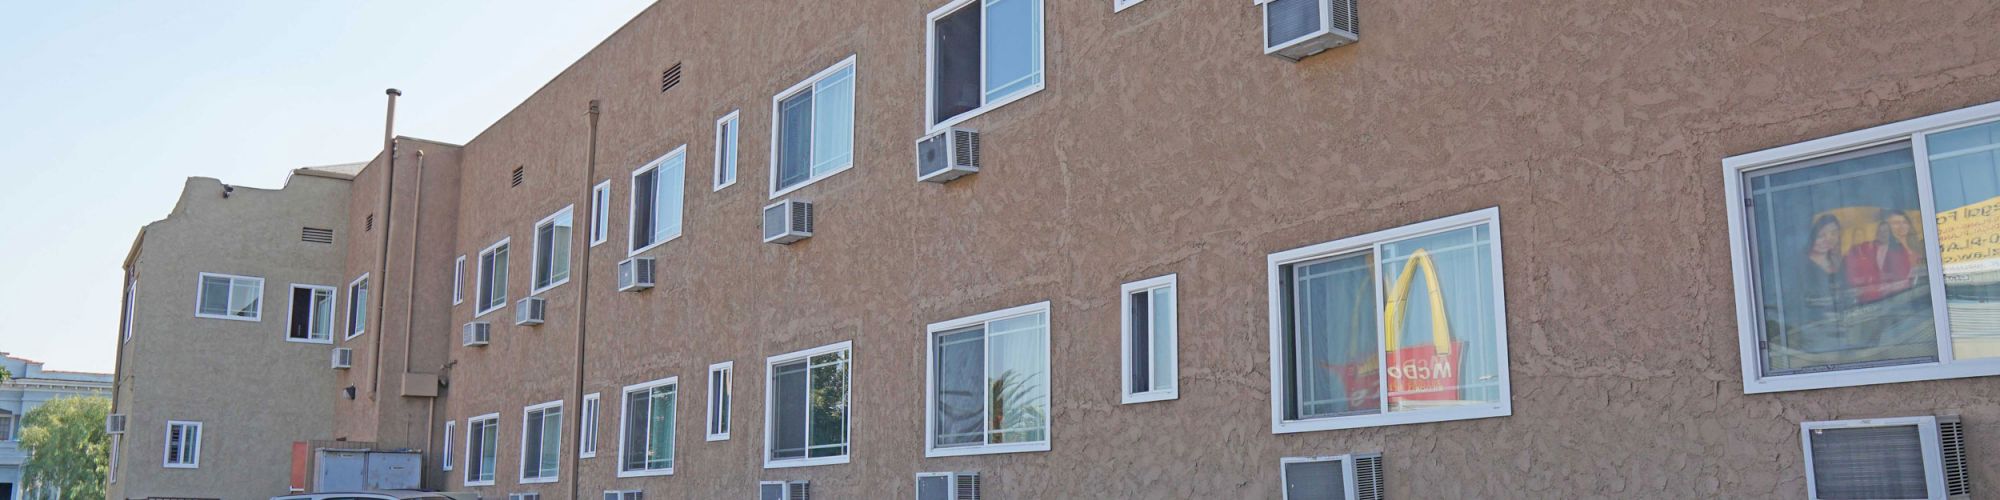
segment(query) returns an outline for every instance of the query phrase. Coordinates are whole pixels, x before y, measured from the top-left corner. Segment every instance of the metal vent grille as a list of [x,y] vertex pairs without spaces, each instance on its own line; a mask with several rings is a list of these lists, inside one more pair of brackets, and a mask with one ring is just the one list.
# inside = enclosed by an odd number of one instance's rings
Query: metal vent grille
[[954,488],[956,493],[955,500],[981,500],[981,479],[979,473],[967,472],[963,472],[954,475]]
[[660,91],[664,93],[677,86],[681,82],[682,67],[682,63],[676,63],[662,72]]
[[364,231],[372,231],[374,224],[375,217],[372,213],[365,216]]
[[1270,0],[1265,7],[1267,39],[1266,47],[1275,47],[1311,34],[1321,31],[1322,3],[1327,0]]
[[965,130],[953,130],[954,140],[957,144],[955,159],[957,165],[979,166],[980,142],[978,133]]
[[799,232],[808,233],[814,232],[814,212],[812,203],[797,202],[791,204],[792,214],[792,225],[791,229]]
[[1356,500],[1382,500],[1385,495],[1385,485],[1383,479],[1383,467],[1382,458],[1378,453],[1369,455],[1357,455],[1354,459],[1354,480],[1356,491]]
[[331,244],[333,241],[333,230],[320,228],[308,227],[302,227],[301,241],[311,243]]
[[525,175],[524,166],[518,167],[512,171],[511,178],[511,187],[518,187],[523,184]]
[[786,500],[810,500],[810,488],[809,483],[802,481],[789,482],[786,486],[787,496]]
[[1969,476],[1969,465],[1966,459],[1965,440],[1963,424],[1957,416],[1940,416],[1938,420],[1941,453],[1945,477],[1946,492],[1948,496],[1970,496],[1971,484]]
[[1333,0],[1330,13],[1331,21],[1331,28],[1348,31],[1359,35],[1358,23],[1359,19],[1355,0]]
[[1818,429],[1811,430],[1808,445],[1812,462],[1809,467],[1818,498],[1929,498],[1919,426],[1911,424]]

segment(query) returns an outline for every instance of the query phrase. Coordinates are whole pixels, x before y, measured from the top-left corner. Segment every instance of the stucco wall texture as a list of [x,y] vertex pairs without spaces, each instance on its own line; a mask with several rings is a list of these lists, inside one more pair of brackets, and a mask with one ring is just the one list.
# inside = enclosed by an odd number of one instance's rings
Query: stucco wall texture
[[[1046,0],[1046,90],[965,123],[983,132],[983,171],[945,186],[914,181],[911,144],[923,131],[925,16],[943,0],[659,1],[467,145],[459,156],[453,254],[469,257],[502,238],[513,239],[507,307],[478,319],[494,323],[491,347],[458,347],[455,326],[474,319],[472,301],[454,307],[447,326],[416,335],[450,346],[440,421],[458,420],[460,470],[442,474],[445,487],[462,488],[465,418],[499,412],[497,486],[468,488],[490,497],[531,490],[552,498],[591,497],[606,489],[645,489],[648,498],[746,498],[759,480],[811,480],[816,498],[911,498],[914,472],[982,471],[989,498],[1278,498],[1280,457],[1382,451],[1393,498],[1802,498],[1806,490],[1798,428],[1800,421],[1957,413],[1967,422],[1975,490],[1998,492],[2000,392],[1988,378],[1752,395],[1742,393],[1720,164],[1723,157],[2000,99],[2000,10],[1988,2],[1361,2],[1365,41],[1295,63],[1261,55],[1259,11],[1248,2],[1151,0],[1114,14],[1109,1]],[[1501,418],[1279,435],[1271,430],[1265,257],[1270,253],[1489,207],[1502,213],[1513,415]],[[1050,302],[1052,451],[926,460],[923,455],[924,324],[1046,300]],[[815,237],[790,247],[759,243],[759,210],[769,198],[771,96],[850,56],[857,57],[855,167],[795,192],[819,204]],[[765,470],[761,467],[765,357],[843,341],[854,342],[851,464]],[[1120,405],[1118,284],[1170,273],[1180,276],[1180,399],[1170,402]],[[642,254],[659,258],[660,286],[644,293],[616,293],[614,263],[626,257],[630,171],[687,144],[684,236]],[[615,479],[618,393],[623,385],[681,377],[674,475]],[[528,294],[533,223],[571,203],[577,207],[578,277],[548,292],[548,324],[514,327],[512,301]],[[564,400],[563,468],[555,484],[519,485],[522,407]],[[734,435],[724,442],[702,440],[705,367],[735,361]],[[604,393],[598,458],[575,460],[577,320],[588,287],[581,393]],[[711,192],[714,119],[742,110],[739,184]],[[609,244],[587,248],[588,187],[608,178],[614,185]],[[596,172],[588,172],[587,101],[603,100]],[[371,210],[377,183],[362,175],[352,213]],[[350,251],[349,275],[372,263],[373,243]],[[660,71],[684,63],[681,85],[662,94]],[[403,100],[404,113],[428,113],[414,93]]]

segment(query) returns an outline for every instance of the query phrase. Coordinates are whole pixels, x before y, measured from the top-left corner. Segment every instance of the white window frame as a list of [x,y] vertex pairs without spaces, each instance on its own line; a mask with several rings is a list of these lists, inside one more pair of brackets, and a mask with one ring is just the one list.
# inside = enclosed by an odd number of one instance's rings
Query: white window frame
[[[1507,321],[1500,213],[1497,206],[1271,254],[1267,257],[1270,396],[1273,434],[1321,431],[1511,416],[1511,364],[1508,353]],[[1483,225],[1489,227],[1492,277],[1495,347],[1497,354],[1499,401],[1488,405],[1430,409],[1390,413],[1385,406],[1383,413],[1293,420],[1285,420],[1286,395],[1284,389],[1285,365],[1283,344],[1287,319],[1281,303],[1283,266],[1359,252],[1379,252],[1379,245]],[[1382,278],[1373,277],[1378,298],[1382,296]],[[1378,359],[1385,359],[1387,350],[1377,347]]]
[[580,406],[579,421],[578,458],[596,458],[598,446],[599,417],[601,410],[601,394],[595,392],[584,395]]
[[1937,420],[1934,416],[1905,417],[1827,421],[1810,421],[1801,423],[1801,445],[1804,451],[1803,460],[1808,498],[1818,500],[1811,441],[1813,432],[1817,430],[1907,426],[1913,425],[1918,428],[1920,444],[1925,463],[1926,491],[1932,493],[1932,498],[1941,499],[1946,497],[1945,473]]
[[[1178,399],[1180,371],[1178,354],[1179,320],[1180,301],[1177,274],[1170,274],[1122,285],[1120,295],[1121,331],[1121,404],[1131,404]],[[1134,332],[1132,322],[1132,294],[1143,291],[1148,292],[1149,301],[1153,294],[1163,293],[1172,298],[1173,310],[1170,317],[1170,327],[1167,337],[1169,362],[1173,364],[1172,384],[1166,389],[1157,388],[1159,379],[1157,367],[1148,364],[1152,371],[1148,379],[1154,382],[1155,389],[1140,393],[1134,393],[1132,385],[1132,365]],[[1144,333],[1150,336],[1152,326],[1149,322],[1149,331]],[[1156,343],[1161,339],[1153,339]]]
[[1928,262],[1943,262],[1938,244],[1939,230],[1935,216],[1926,135],[2000,120],[2000,101],[1725,158],[1723,164],[1731,261],[1733,271],[1744,393],[1751,394],[2000,375],[2000,358],[1955,359],[1944,279],[1929,279],[1938,345],[1938,362],[1774,376],[1762,375],[1759,345],[1761,320],[1756,271],[1752,264],[1743,203],[1747,190],[1742,181],[1745,174],[1763,167],[1777,167],[1824,156],[1906,141],[1911,144],[1925,242]]
[[592,191],[592,208],[589,247],[595,247],[609,241],[609,223],[612,198],[611,187],[611,181],[607,179],[595,185]]
[[128,342],[133,338],[136,322],[136,305],[138,285],[138,278],[135,274],[128,278],[124,301],[124,317],[121,324],[123,341]]
[[[733,110],[717,120],[715,130],[715,155],[712,191],[719,191],[736,183],[740,169],[741,148],[740,150],[742,130],[739,118],[740,110]],[[726,126],[731,133],[726,139],[722,136]],[[726,140],[728,148],[724,148]]]
[[[563,400],[556,400],[523,407],[520,446],[520,458],[517,465],[519,484],[540,484],[557,482],[561,474],[561,455],[560,451],[562,430],[560,423],[561,419],[566,417],[563,413]],[[531,451],[528,446],[528,431],[529,415],[534,412],[540,411],[544,412],[544,419],[547,419],[546,410],[557,409],[558,431],[552,435],[544,432],[543,437],[544,442],[552,437],[557,440],[557,450],[556,471],[553,475],[546,477],[528,477],[526,467],[527,462],[526,458]]]
[[4,410],[0,410],[0,441],[18,441],[18,434],[15,430],[15,416],[11,413],[6,413]]
[[[1034,303],[931,324],[927,326],[925,348],[925,401],[924,416],[925,454],[926,458],[1033,452],[1045,452],[1050,450],[1053,439],[1055,400],[1052,348],[1055,322],[1050,310],[1050,301]],[[983,326],[993,322],[1037,313],[1044,314],[1044,371],[1047,375],[1049,398],[1047,405],[1049,413],[1044,431],[1045,441],[1035,442],[938,448],[935,443],[936,379],[936,340],[939,333],[975,326]],[[989,375],[982,374],[982,381]],[[991,336],[990,328],[985,334]]]
[[1113,0],[1114,4],[1114,13],[1119,12],[1136,5],[1145,0]]
[[979,107],[940,122],[931,121],[936,117],[936,25],[938,20],[963,8],[986,8],[988,0],[956,0],[928,13],[925,26],[925,95],[923,120],[927,134],[939,132],[1037,93],[1047,87],[1047,52],[1046,9],[1044,0],[1034,0],[1037,22],[1035,29],[1040,35],[1035,73],[1039,77],[1036,84],[997,99],[987,99],[986,65],[990,14],[982,10],[980,20],[980,59],[977,63],[980,69],[979,94],[982,102]]
[[[534,245],[531,252],[531,273],[529,277],[531,284],[531,296],[539,295],[568,282],[575,271],[574,266],[576,250],[573,246],[575,225],[574,205],[568,205],[538,221],[533,227]],[[536,286],[534,282],[539,279],[542,264],[541,247],[541,229],[545,226],[550,226],[558,219],[568,215],[570,220],[571,236],[567,241],[551,242],[551,253],[555,244],[562,244],[573,245],[569,250],[570,268],[566,274],[559,279],[553,279],[549,284]],[[512,260],[510,248],[510,261]]]
[[442,471],[450,471],[454,470],[454,449],[453,451],[454,437],[453,435],[456,431],[456,420],[447,420],[444,424],[443,440],[440,453]]
[[[763,369],[766,389],[764,415],[764,442],[759,451],[765,469],[793,468],[843,464],[850,463],[854,450],[855,439],[852,430],[855,413],[853,386],[854,370],[853,341],[845,341],[768,357]],[[779,365],[803,361],[807,362],[808,393],[811,393],[811,357],[843,351],[848,354],[845,362],[847,366],[847,415],[843,420],[846,452],[839,456],[825,457],[811,457],[811,429],[809,417],[806,425],[807,449],[806,457],[772,461],[771,453],[777,423],[774,399],[776,395],[774,371]],[[808,401],[808,413],[812,410]]]
[[368,304],[364,302],[356,304],[356,300],[361,298],[365,295],[356,292],[357,288],[367,289],[370,276],[369,273],[364,273],[348,284],[348,299],[346,313],[342,317],[342,323],[347,327],[342,340],[351,340],[366,333],[367,311]]
[[[706,441],[720,441],[729,439],[733,414],[734,393],[733,388],[733,360],[718,363],[708,366],[707,401],[704,412],[706,416],[705,427]],[[722,388],[723,394],[719,396],[716,391],[716,379],[718,372],[723,375]],[[720,396],[729,399],[718,406],[715,400]],[[717,426],[719,416],[722,427],[721,432],[713,432]],[[723,412],[731,414],[726,416],[717,414],[718,408]]]
[[[163,468],[198,469],[201,457],[202,440],[206,438],[206,433],[201,422],[193,421],[169,420],[166,425],[166,432],[163,436]],[[173,430],[177,426],[187,428],[193,428],[195,436],[189,448],[186,444],[187,438],[183,438],[184,451],[191,451],[183,454],[181,462],[173,462],[168,460],[173,444],[171,438]],[[187,433],[183,431],[183,437]]]
[[1353,454],[1341,455],[1304,457],[1286,457],[1281,459],[1279,468],[1280,474],[1280,481],[1279,486],[1282,500],[1290,500],[1288,487],[1289,481],[1288,465],[1298,463],[1316,463],[1336,461],[1341,461],[1342,484],[1345,490],[1341,498],[1348,499],[1354,499],[1358,497],[1358,486],[1354,480],[1356,474]]
[[467,256],[461,255],[456,258],[454,266],[452,286],[452,303],[454,306],[462,304],[464,297],[465,271],[465,267]]
[[[772,97],[772,126],[770,132],[768,183],[770,198],[775,199],[853,168],[858,162],[860,154],[860,134],[859,125],[861,112],[860,99],[859,72],[856,54],[850,56],[826,68]],[[854,144],[850,146],[849,161],[820,174],[811,174],[809,165],[807,179],[789,187],[779,188],[779,154],[781,126],[781,107],[784,100],[802,92],[816,90],[816,84],[847,68],[853,68],[850,84],[853,94],[851,105],[855,111],[849,127],[855,137]],[[819,132],[815,122],[811,132],[816,136]],[[815,94],[815,103],[819,97]]]
[[[648,171],[658,171],[667,161],[679,156],[682,160],[681,174],[683,188],[680,193],[676,193],[677,200],[682,206],[682,220],[678,222],[674,231],[642,247],[633,248],[628,244],[628,257],[637,256],[647,251],[679,238],[685,233],[686,207],[685,199],[686,155],[687,146],[683,144],[669,152],[643,166],[632,171],[627,185],[633,189],[628,197],[628,242],[632,240],[638,230],[636,217],[638,212],[637,202],[639,198],[637,180],[641,175]],[[655,174],[655,193],[659,192],[658,184],[663,182],[662,174]],[[662,203],[657,193],[653,198],[654,203]],[[658,225],[660,221],[653,219],[652,224]],[[649,232],[654,229],[649,227]]]
[[[618,447],[616,477],[622,478],[633,477],[666,476],[673,475],[676,467],[680,464],[681,456],[678,440],[679,435],[678,428],[681,423],[679,397],[683,391],[678,384],[678,377],[675,376],[626,386],[619,391],[621,404],[619,421]],[[630,415],[629,397],[631,393],[644,390],[648,390],[669,385],[674,386],[674,414],[671,438],[668,443],[674,451],[671,466],[661,469],[649,469],[629,470],[625,469],[626,433],[628,426],[626,420]]]
[[[489,427],[494,429],[496,438],[493,452],[496,458],[493,467],[498,468],[500,464],[498,460],[498,431],[499,413],[495,412],[468,418],[466,428],[466,438],[464,459],[468,461],[471,466],[482,459],[472,453],[472,444],[479,439],[472,434],[480,428],[477,422],[490,421]],[[491,479],[481,480],[474,479],[472,475],[477,466],[463,467],[462,485],[467,486],[493,486],[498,478],[497,470],[482,471],[493,474]]]
[[[508,263],[509,267],[514,259],[514,253],[511,248],[511,236],[504,237],[480,251],[477,257],[482,267],[473,272],[475,285],[473,296],[475,300],[475,319],[504,308],[508,305],[510,297],[504,296],[506,285],[510,285],[514,277],[509,273],[508,282],[494,295],[501,299],[497,305],[487,308],[487,304],[481,303],[481,292],[485,291],[487,277],[483,270],[483,264],[487,256],[494,253],[503,246],[509,249],[509,259]],[[494,274],[500,273],[501,266],[496,262]]]
[[[195,317],[209,319],[215,319],[252,322],[261,322],[261,310],[265,304],[264,295],[264,278],[219,273],[201,272],[198,275],[196,299]],[[255,283],[258,291],[257,304],[252,317],[244,317],[227,314],[219,315],[203,313],[201,308],[206,291],[204,286],[207,279],[212,277],[217,278],[224,278],[229,280],[229,296],[225,298],[225,307],[228,302],[233,302],[237,280],[247,280]]]
[[[332,344],[334,332],[330,331],[325,332],[325,339],[316,339],[311,336],[312,317],[308,316],[308,338],[300,339],[290,337],[290,329],[295,317],[296,307],[288,303],[285,336],[285,340],[289,342],[317,344]],[[338,289],[329,286],[294,283],[289,286],[287,296],[291,300],[295,300],[294,292],[299,289],[304,289],[327,292],[330,305],[328,314],[339,315]],[[329,329],[333,329],[338,322],[335,318],[329,318],[327,324]],[[309,303],[309,315],[312,310]]]

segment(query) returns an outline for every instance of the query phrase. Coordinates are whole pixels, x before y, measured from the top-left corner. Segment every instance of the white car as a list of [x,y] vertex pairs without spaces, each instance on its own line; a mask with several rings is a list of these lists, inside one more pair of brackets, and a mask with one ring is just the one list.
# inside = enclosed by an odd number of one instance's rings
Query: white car
[[404,490],[389,490],[383,491],[349,492],[328,492],[288,495],[274,497],[270,500],[480,500],[479,495],[473,493],[457,492],[427,492]]

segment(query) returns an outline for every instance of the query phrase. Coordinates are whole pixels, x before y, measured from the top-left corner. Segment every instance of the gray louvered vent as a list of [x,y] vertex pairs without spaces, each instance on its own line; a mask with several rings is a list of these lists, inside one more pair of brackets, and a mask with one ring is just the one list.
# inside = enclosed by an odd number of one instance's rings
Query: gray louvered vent
[[979,134],[970,130],[956,129],[952,131],[956,146],[956,158],[957,164],[979,166],[980,146]]
[[1331,5],[1329,15],[1331,19],[1331,28],[1359,34],[1358,24],[1359,20],[1355,0],[1334,0]]
[[371,213],[365,217],[364,231],[372,231],[374,224],[375,216]]
[[956,495],[954,500],[981,500],[981,482],[980,475],[975,472],[962,472],[954,475],[954,488]]
[[518,167],[512,171],[511,178],[511,187],[520,187],[523,183],[525,174],[524,167]]
[[1949,497],[1969,496],[1971,491],[1971,482],[1969,478],[1969,465],[1966,458],[1966,444],[1963,425],[1958,416],[1939,416],[1938,421],[1941,454],[1945,476],[1946,493]]
[[1356,454],[1353,459],[1354,465],[1354,478],[1356,493],[1356,500],[1383,500],[1385,493],[1385,483],[1383,479],[1383,464],[1381,454]]
[[333,230],[320,228],[308,227],[302,227],[301,241],[311,243],[331,244],[333,241]]
[[663,72],[660,87],[660,91],[664,93],[678,85],[681,81],[682,67],[682,63],[676,63]]
[[787,500],[810,500],[810,487],[808,482],[802,481],[795,481],[786,484]]
[[608,490],[603,493],[603,500],[643,500],[643,491],[637,490],[626,491]]

